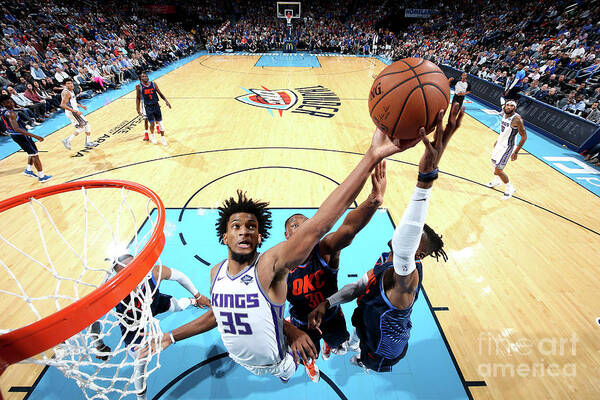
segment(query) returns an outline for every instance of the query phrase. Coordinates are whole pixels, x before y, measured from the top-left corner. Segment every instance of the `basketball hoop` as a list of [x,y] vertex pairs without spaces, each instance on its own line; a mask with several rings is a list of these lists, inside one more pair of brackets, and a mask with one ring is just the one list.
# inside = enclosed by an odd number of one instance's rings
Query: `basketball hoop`
[[[98,392],[104,389],[92,379],[112,380],[109,378],[99,378],[87,372],[74,371],[79,367],[78,361],[99,358],[94,348],[85,351],[87,347],[105,333],[91,332],[90,326],[98,322],[102,328],[123,325],[123,320],[115,322],[114,307],[126,298],[135,298],[140,315],[145,317],[144,322],[136,321],[134,328],[155,339],[163,335],[149,312],[153,294],[142,283],[164,248],[165,209],[161,199],[150,189],[137,183],[115,180],[102,180],[65,183],[28,192],[0,202],[0,212],[20,216],[28,205],[34,216],[44,251],[32,244],[32,249],[22,250],[18,235],[4,237],[5,229],[0,236],[0,243],[14,255],[11,262],[3,262],[4,255],[0,253],[0,270],[4,269],[10,275],[5,281],[10,290],[0,287],[0,294],[22,299],[38,320],[12,330],[0,325],[0,365],[0,375],[10,365],[20,362],[30,362],[55,366],[68,376],[75,378],[87,397],[86,389]],[[111,277],[112,267],[98,267],[102,245],[117,242],[121,235],[128,235],[129,249],[124,249],[135,257],[125,268]],[[49,289],[50,294],[32,295],[13,272],[18,269],[27,268],[29,264],[41,267],[41,272],[53,275],[57,283],[56,290]],[[76,225],[64,222],[66,213],[56,220],[52,215],[65,201],[68,205],[81,203],[85,218],[75,232],[64,232],[66,228]],[[61,262],[54,256],[60,252],[81,260],[81,271],[73,274],[76,278],[60,273]],[[56,305],[57,312],[45,316],[36,310],[37,301],[46,301]],[[108,190],[121,192],[120,202],[107,206],[107,199],[116,199]],[[66,282],[62,287],[74,288],[75,295],[60,295],[61,282]],[[150,222],[151,227],[144,236],[139,231],[141,221]],[[116,209],[116,225],[109,222],[113,215],[105,216],[112,208]],[[70,237],[81,238],[84,250],[79,252],[79,241],[67,242]],[[102,200],[99,208],[91,198],[97,194]],[[40,200],[51,196],[48,209]],[[54,356],[48,357],[43,352],[54,348]],[[23,255],[23,265],[13,260],[19,255]],[[93,224],[97,222],[106,224],[101,230]],[[71,337],[77,337],[76,344],[68,343]],[[78,217],[77,211],[69,206],[68,210]],[[118,378],[113,378],[109,390],[114,391],[113,384]],[[133,391],[121,390],[121,397]],[[109,355],[114,356],[120,350],[116,348]],[[63,244],[64,250],[53,250]],[[152,371],[144,369],[144,377]],[[63,240],[59,240],[49,241],[55,237]],[[129,228],[134,232],[124,233]],[[63,306],[68,300],[73,302]],[[145,217],[142,221],[137,216]],[[45,286],[52,286],[50,281]]]

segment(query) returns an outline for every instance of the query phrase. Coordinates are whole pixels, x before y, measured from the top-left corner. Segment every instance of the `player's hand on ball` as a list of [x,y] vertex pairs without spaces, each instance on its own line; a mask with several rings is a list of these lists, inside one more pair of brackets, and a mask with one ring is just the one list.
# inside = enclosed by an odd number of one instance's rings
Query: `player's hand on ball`
[[378,127],[373,135],[371,146],[369,149],[378,160],[381,160],[392,155],[403,151],[415,146],[421,139],[419,138],[405,140],[401,139],[394,139],[393,141],[384,133],[383,133]]
[[318,357],[317,351],[311,339],[304,331],[292,326],[286,335],[290,349],[291,349],[296,364],[300,364],[301,360],[307,361],[310,360],[314,360]]
[[195,304],[197,307],[205,309],[210,307],[211,306],[210,301],[207,297],[202,295],[203,294],[198,293],[195,297]]
[[419,172],[424,173],[431,172],[437,168],[442,155],[454,133],[460,126],[464,112],[464,107],[460,108],[458,104],[453,104],[445,129],[443,126],[443,116],[446,110],[440,110],[437,117],[437,123],[433,143],[428,140],[424,127],[419,130],[420,140],[425,144],[425,151],[419,163]]

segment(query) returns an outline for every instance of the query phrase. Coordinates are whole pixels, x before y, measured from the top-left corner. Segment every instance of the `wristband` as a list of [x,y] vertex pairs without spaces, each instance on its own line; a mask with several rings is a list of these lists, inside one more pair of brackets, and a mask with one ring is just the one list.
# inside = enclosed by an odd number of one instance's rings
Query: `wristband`
[[171,340],[172,344],[175,344],[176,342],[172,333],[172,331],[169,331],[168,334]]
[[419,172],[418,177],[418,181],[421,182],[428,183],[426,182],[431,182],[437,179],[439,170],[437,168],[429,172],[425,173],[423,173]]

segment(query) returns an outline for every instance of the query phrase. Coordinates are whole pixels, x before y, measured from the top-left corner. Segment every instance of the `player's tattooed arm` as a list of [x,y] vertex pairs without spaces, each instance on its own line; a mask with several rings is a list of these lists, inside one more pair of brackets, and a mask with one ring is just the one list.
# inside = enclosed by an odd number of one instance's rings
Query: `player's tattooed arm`
[[7,113],[8,119],[13,131],[17,132],[26,136],[28,136],[38,140],[40,142],[44,140],[44,138],[33,134],[26,131],[26,130],[22,129],[18,123],[16,115],[14,112],[11,111]]
[[60,107],[75,114],[80,114],[82,113],[78,110],[71,108],[68,104],[69,101],[71,96],[70,95],[65,89],[61,94],[61,102]]
[[521,139],[511,156],[511,160],[514,161],[517,159],[518,152],[519,152],[527,139],[527,135],[522,118],[519,116],[513,119],[521,137]]

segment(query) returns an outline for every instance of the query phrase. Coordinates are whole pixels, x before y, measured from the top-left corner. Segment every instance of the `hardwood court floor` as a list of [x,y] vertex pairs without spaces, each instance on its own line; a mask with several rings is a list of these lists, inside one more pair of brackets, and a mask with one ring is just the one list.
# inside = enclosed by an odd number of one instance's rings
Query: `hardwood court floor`
[[[486,386],[470,387],[475,399],[559,398],[588,399],[600,398],[598,323],[600,275],[600,199],[527,153],[510,163],[506,170],[517,189],[516,198],[501,202],[500,193],[482,186],[492,178],[489,157],[496,134],[467,115],[460,131],[456,134],[439,167],[446,173],[437,180],[428,215],[428,224],[442,234],[450,259],[446,264],[426,259],[427,276],[424,283],[433,306],[448,307],[447,311],[437,311],[437,316],[466,381],[485,381]],[[73,141],[73,152],[66,151],[59,140],[71,133],[69,126],[53,134],[39,145],[45,172],[55,175],[52,184],[88,177],[92,179],[128,179],[147,185],[158,193],[167,207],[181,207],[201,187],[228,174],[233,174],[212,184],[187,205],[191,207],[213,207],[241,187],[252,196],[270,201],[273,207],[317,207],[336,185],[324,184],[318,173],[340,183],[367,149],[374,128],[367,112],[367,95],[374,75],[385,66],[379,60],[364,58],[318,57],[322,68],[291,68],[253,67],[259,56],[203,56],[156,81],[174,108],[162,107],[169,146],[165,147],[141,141],[143,130],[136,117],[133,92],[89,115],[94,137],[107,135],[98,148],[74,158],[84,141],[80,136]],[[281,114],[245,104],[234,98],[247,94],[246,89],[291,89],[320,86],[337,94],[342,104],[330,119],[296,112],[304,97],[298,95],[298,104]],[[415,183],[417,162],[422,152],[422,145],[394,157],[387,163],[388,183],[384,205],[398,222]],[[21,174],[26,161],[22,152],[0,161],[1,198],[37,188],[39,184]],[[0,379],[3,397],[20,400],[24,394],[7,393],[9,387],[31,385],[40,368],[13,365]],[[7,224],[24,225],[30,222],[17,216]],[[4,297],[1,308],[21,307]],[[357,200],[364,199],[370,189],[369,182]]]

